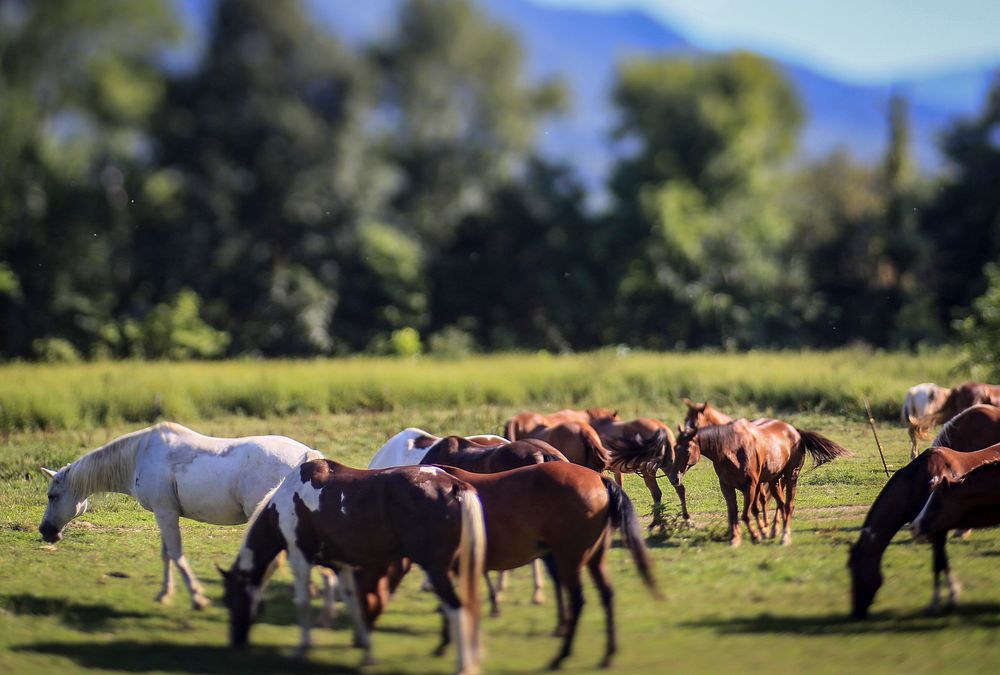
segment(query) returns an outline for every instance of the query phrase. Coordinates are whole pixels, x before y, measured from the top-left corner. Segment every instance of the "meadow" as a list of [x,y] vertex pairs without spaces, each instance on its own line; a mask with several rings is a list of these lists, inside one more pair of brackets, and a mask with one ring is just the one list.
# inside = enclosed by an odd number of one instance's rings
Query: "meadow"
[[[496,356],[456,362],[371,360],[195,364],[103,364],[0,367],[3,436],[0,442],[0,672],[354,672],[360,661],[343,618],[314,633],[315,648],[306,662],[291,657],[297,638],[289,574],[282,569],[268,590],[266,608],[245,653],[228,649],[220,586],[213,565],[232,564],[243,529],[181,522],[187,554],[215,604],[203,612],[192,612],[181,589],[170,607],[153,603],[160,579],[159,540],[153,517],[126,496],[99,496],[56,547],[42,544],[36,530],[45,504],[46,481],[38,466],[59,467],[114,437],[159,417],[168,417],[213,435],[288,434],[345,463],[362,467],[388,436],[411,424],[439,433],[496,432],[502,420],[520,408],[582,404],[617,406],[626,417],[641,414],[679,422],[682,396],[709,397],[727,412],[746,416],[775,415],[832,437],[856,455],[802,474],[792,544],[727,546],[722,501],[711,465],[703,461],[685,479],[696,528],[679,527],[676,496],[662,478],[670,527],[648,539],[665,599],[657,603],[647,594],[624,551],[614,548],[610,566],[617,593],[619,643],[618,672],[995,672],[1000,664],[994,641],[1000,622],[1000,592],[994,570],[1000,536],[989,530],[949,544],[953,568],[965,587],[959,610],[936,618],[923,614],[931,592],[930,551],[900,532],[884,559],[885,583],[866,622],[848,620],[847,548],[886,477],[859,404],[861,395],[871,397],[891,472],[909,460],[907,434],[894,418],[906,387],[920,381],[955,382],[953,354],[911,355],[848,350],[830,353],[671,355],[602,353],[569,357]],[[530,573],[514,572],[501,618],[484,618],[487,672],[520,672],[540,670],[557,649],[550,585],[545,607],[530,606]],[[431,656],[440,624],[430,595],[420,592],[418,575],[410,575],[377,626],[373,672],[450,672],[455,661]],[[592,671],[603,649],[603,613],[590,585],[574,653],[565,666],[570,671]],[[628,476],[625,488],[648,522],[651,500],[640,480]]]

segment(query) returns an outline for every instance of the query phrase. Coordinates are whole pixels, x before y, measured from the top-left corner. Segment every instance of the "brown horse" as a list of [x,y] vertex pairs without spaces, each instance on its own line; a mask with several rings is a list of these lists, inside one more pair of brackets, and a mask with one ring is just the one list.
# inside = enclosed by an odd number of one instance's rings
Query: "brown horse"
[[690,516],[687,509],[685,488],[681,482],[685,473],[690,467],[687,463],[677,464],[673,450],[675,440],[673,433],[663,422],[650,418],[638,418],[630,421],[617,421],[610,419],[596,420],[593,425],[609,453],[609,466],[620,486],[622,473],[635,473],[642,478],[653,499],[653,518],[650,529],[662,524],[662,493],[656,481],[657,471],[662,469],[677,493],[680,500],[683,518],[687,524],[691,524]]
[[536,427],[530,434],[530,438],[541,440],[556,448],[571,462],[591,469],[598,472],[603,472],[609,468],[610,460],[609,452],[604,446],[598,433],[588,422],[563,422],[550,427]]
[[[476,441],[456,436],[449,436],[439,440],[430,446],[419,463],[425,465],[436,464],[456,467],[472,473],[494,473],[547,462],[569,462],[561,452],[544,441],[536,439],[527,439],[489,446],[485,446]],[[536,560],[533,564],[534,589],[532,604],[540,604],[544,601],[541,562]],[[497,592],[490,586],[491,616],[499,616],[500,593],[506,585],[502,571],[497,582]]]
[[[441,468],[475,487],[482,501],[487,529],[486,568],[493,570],[513,569],[543,556],[556,582],[559,599],[557,635],[564,636],[562,647],[549,668],[557,668],[570,653],[584,600],[580,573],[586,566],[600,594],[606,617],[606,646],[602,667],[609,667],[617,647],[613,607],[613,591],[605,563],[614,528],[619,529],[646,586],[658,597],[650,559],[642,537],[642,529],[628,496],[609,478],[572,464],[554,462],[493,474],[474,474],[449,467]],[[568,603],[563,603],[563,594],[567,595]]]
[[[852,584],[852,617],[859,619],[865,618],[877,592],[882,584],[881,561],[885,550],[898,530],[916,517],[926,502],[934,485],[943,478],[956,479],[982,464],[1000,459],[1000,444],[981,450],[966,452],[948,448],[930,448],[892,475],[877,497],[866,516],[858,540],[851,546],[848,561]],[[929,611],[937,611],[940,606],[939,582],[941,573],[947,574],[950,594],[948,605],[954,605],[959,590],[950,573],[946,552],[946,536],[937,535],[932,538],[934,591]]]
[[1000,524],[1000,460],[983,464],[969,471],[955,481],[943,476],[934,488],[922,509],[911,524],[911,532],[915,540],[923,543],[945,535],[951,530],[962,528],[973,528],[992,527]]
[[993,405],[977,404],[965,410],[947,422],[940,430],[932,442],[931,446],[946,447],[962,451],[970,451],[984,448],[994,444],[1000,442],[1000,408]]
[[617,412],[611,409],[599,408],[589,408],[584,410],[564,409],[548,415],[527,411],[519,413],[508,420],[504,425],[505,435],[511,441],[532,436],[530,435],[541,427],[551,427],[562,423],[571,422],[590,424],[597,419],[609,419],[618,420]]
[[[727,507],[731,546],[739,546],[742,538],[737,511],[736,491],[742,492],[744,501],[742,518],[754,542],[763,538],[751,526],[749,516],[751,507],[761,502],[763,485],[767,485],[777,501],[783,521],[782,545],[791,544],[791,525],[798,477],[808,451],[818,466],[837,458],[851,456],[851,452],[816,432],[798,429],[782,421],[770,420],[752,423],[744,418],[728,424],[708,426],[700,429],[684,430],[678,437],[676,447],[678,455],[703,455],[712,460]],[[777,521],[772,522],[772,537],[776,531]]]
[[713,407],[707,402],[695,403],[684,397],[683,402],[687,408],[687,412],[681,429],[691,430],[711,426],[727,424],[733,421],[733,418],[719,411]]
[[963,411],[977,404],[1000,406],[1000,385],[995,385],[972,382],[966,382],[953,388],[938,409],[934,412],[918,418],[911,416],[908,419],[912,434],[917,439],[924,439],[933,427],[946,423]]
[[[265,501],[253,519],[236,560],[228,572],[221,570],[225,587],[224,599],[229,611],[231,645],[243,646],[247,644],[250,626],[260,613],[263,587],[276,556],[285,549],[295,580],[295,600],[302,632],[299,650],[303,655],[310,646],[309,578],[312,565],[321,565],[337,571],[345,599],[354,622],[356,643],[365,649],[365,663],[372,662],[370,638],[357,596],[353,566],[383,571],[401,558],[408,558],[422,566],[439,598],[458,645],[458,672],[474,672],[479,670],[478,603],[478,579],[483,571],[485,552],[485,529],[481,504],[473,487],[435,467],[403,467],[372,471],[352,469],[329,460],[308,460],[290,473]],[[457,568],[458,592],[453,584],[451,574]]]

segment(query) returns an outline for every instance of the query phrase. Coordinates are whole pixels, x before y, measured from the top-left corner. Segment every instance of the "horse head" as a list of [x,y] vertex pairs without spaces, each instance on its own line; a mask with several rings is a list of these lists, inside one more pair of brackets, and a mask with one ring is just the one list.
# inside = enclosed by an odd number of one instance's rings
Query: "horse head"
[[83,514],[87,509],[89,504],[86,496],[81,497],[77,494],[68,478],[69,465],[57,471],[45,468],[40,468],[51,480],[47,494],[48,504],[38,529],[44,541],[52,544],[62,540],[64,527],[73,519]]
[[701,456],[701,452],[699,442],[697,436],[697,429],[692,427],[691,428],[678,425],[678,433],[673,451],[674,467],[685,468],[692,466],[698,462]]
[[873,546],[875,535],[869,528],[865,527],[861,532],[859,540],[850,548],[847,566],[851,575],[851,597],[852,603],[851,616],[856,619],[863,619],[867,617],[869,609],[876,594],[883,582],[880,566],[880,555],[875,551]]
[[229,611],[229,622],[230,644],[234,647],[245,647],[248,642],[250,628],[262,611],[264,606],[262,589],[252,582],[250,572],[239,568],[238,563],[228,571],[216,565],[217,569],[222,577],[224,590],[223,599]]

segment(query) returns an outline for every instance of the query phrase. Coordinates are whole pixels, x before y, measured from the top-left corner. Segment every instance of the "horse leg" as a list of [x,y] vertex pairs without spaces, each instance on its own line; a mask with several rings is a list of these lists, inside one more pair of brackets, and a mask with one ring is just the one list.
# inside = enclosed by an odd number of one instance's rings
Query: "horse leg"
[[752,527],[749,515],[751,508],[756,508],[756,504],[758,499],[758,485],[752,485],[741,490],[743,497],[743,507],[741,517],[746,526],[751,538],[752,542],[756,543],[760,541],[760,536],[756,530]]
[[730,532],[730,543],[732,547],[736,547],[740,546],[742,537],[738,518],[736,497],[734,488],[728,487],[722,483],[721,477],[720,480],[720,485],[727,508],[727,515]]
[[170,557],[167,550],[166,542],[161,532],[161,557],[163,565],[163,581],[161,591],[156,597],[156,601],[165,604],[170,604],[174,590],[173,568]]
[[916,458],[918,454],[917,431],[915,427],[909,425],[909,434],[911,445],[911,460]]
[[[311,646],[311,609],[310,605],[311,597],[310,588],[312,566],[301,551],[296,546],[290,546],[288,553],[288,562],[293,574],[294,584],[293,601],[296,608],[298,622],[300,629],[300,642],[295,651],[296,657],[305,658]],[[345,601],[350,609],[350,603],[354,601],[345,597]]]
[[690,528],[695,527],[687,508],[686,501],[686,488],[680,480],[674,479],[675,480],[670,480],[670,482],[678,496],[681,504],[682,514],[686,526]]
[[563,660],[570,655],[581,611],[584,605],[584,599],[580,575],[580,566],[579,562],[569,563],[562,561],[557,561],[557,566],[561,582],[565,585],[569,601],[569,614],[563,644],[559,653],[548,666],[551,671],[559,668]]
[[783,533],[781,541],[782,546],[791,544],[792,539],[791,522],[794,511],[794,504],[797,486],[797,474],[787,478],[785,487],[786,491],[786,496],[784,508],[783,529]]
[[328,627],[332,624],[336,614],[336,602],[338,595],[338,577],[333,571],[326,568],[320,567],[319,571],[323,584],[323,590],[324,606],[321,618],[321,626]]
[[500,617],[499,600],[499,593],[490,579],[489,572],[484,571],[483,575],[486,583],[488,592],[491,609],[490,614],[491,617]]
[[780,481],[775,481],[771,487],[771,492],[775,498],[776,506],[774,514],[772,519],[769,538],[774,539],[777,534],[777,530],[779,514],[783,514],[785,502],[782,493]]
[[642,473],[642,478],[650,493],[653,501],[653,505],[652,509],[653,519],[648,528],[651,530],[657,526],[663,527],[663,516],[662,493],[656,481],[655,472],[652,476],[646,473]]
[[604,657],[601,663],[601,668],[610,668],[613,657],[617,650],[613,600],[614,595],[613,588],[607,574],[605,559],[606,550],[602,548],[592,558],[588,564],[589,571],[594,582],[598,589],[605,612],[606,622],[606,648]]
[[551,554],[547,554],[541,559],[549,573],[553,583],[554,593],[556,599],[557,619],[557,625],[553,633],[553,637],[560,637],[565,636],[569,620],[566,611],[566,607],[562,584],[560,582],[558,569],[554,558]]
[[167,555],[177,567],[190,593],[194,609],[199,610],[211,605],[210,601],[205,597],[203,588],[197,579],[183,553],[179,523],[179,515],[175,512],[153,512],[160,530],[162,543]]
[[[458,673],[478,672],[478,665],[476,655],[475,620],[469,608],[464,607],[446,570],[437,570],[426,574],[430,583],[441,601],[447,625],[450,630],[450,640],[456,643],[458,654]],[[442,634],[442,642],[435,651],[435,655],[442,655],[449,642]]]
[[337,575],[344,603],[347,608],[354,627],[354,635],[353,646],[364,649],[363,665],[371,665],[375,663],[372,653],[372,645],[368,625],[364,616],[358,591],[355,574],[351,567],[345,566],[339,570]]
[[534,590],[532,598],[532,604],[539,605],[544,603],[544,598],[543,587],[544,583],[542,567],[542,561],[536,558],[532,563],[533,580],[534,584]]

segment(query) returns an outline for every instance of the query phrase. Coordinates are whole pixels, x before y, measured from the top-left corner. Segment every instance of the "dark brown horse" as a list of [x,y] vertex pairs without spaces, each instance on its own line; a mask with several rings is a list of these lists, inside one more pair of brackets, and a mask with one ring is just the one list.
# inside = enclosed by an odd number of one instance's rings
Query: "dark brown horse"
[[924,439],[933,427],[946,423],[963,411],[977,404],[1000,406],[1000,385],[995,385],[972,382],[966,382],[951,389],[949,394],[939,408],[934,412],[919,418],[910,417],[908,421],[911,428],[911,434],[918,439]]
[[[983,464],[967,472],[961,477],[955,480],[943,476],[934,488],[922,509],[911,524],[911,534],[919,542],[931,541],[953,529],[993,527],[1000,524],[1000,460]],[[949,585],[954,581],[949,576]]]
[[529,437],[544,441],[556,448],[571,462],[591,469],[598,472],[603,472],[609,468],[610,458],[608,451],[604,446],[599,435],[591,425],[585,422],[565,422],[549,427],[536,427],[531,433]]
[[559,634],[564,636],[563,645],[549,668],[557,668],[570,653],[584,600],[580,573],[586,567],[598,589],[605,611],[607,641],[602,666],[608,667],[617,648],[613,606],[613,592],[606,565],[606,557],[615,527],[619,530],[647,587],[657,596],[651,562],[642,537],[642,529],[631,502],[625,493],[609,478],[572,464],[554,462],[493,474],[474,474],[449,467],[440,467],[475,487],[482,501],[487,531],[486,568],[493,570],[513,569],[543,556],[557,584]]
[[534,412],[526,411],[519,413],[508,420],[504,426],[504,434],[510,441],[529,437],[537,430],[542,427],[551,427],[562,423],[571,422],[590,424],[596,420],[609,418],[614,420],[618,419],[616,410],[601,408],[589,408],[584,410],[564,409],[548,415]]
[[965,410],[947,422],[941,429],[931,443],[931,447],[946,447],[962,451],[970,451],[984,448],[1000,442],[1000,408],[993,405],[977,404]]
[[[526,439],[501,444],[485,446],[479,442],[456,436],[450,436],[441,439],[430,446],[420,463],[426,465],[435,464],[455,467],[474,473],[494,473],[551,461],[565,462],[569,461],[561,452],[544,441],[536,439]],[[544,601],[541,562],[536,560],[533,564],[534,590],[532,604],[540,604]],[[496,592],[490,585],[491,616],[498,616],[500,595],[505,586],[505,579],[502,571],[497,580]]]
[[[311,460],[289,474],[264,503],[252,521],[236,561],[228,571],[224,571],[225,601],[230,613],[230,641],[235,647],[247,644],[250,626],[260,613],[263,587],[276,556],[285,549],[295,580],[295,598],[302,634],[299,650],[302,655],[309,649],[310,612],[309,583],[311,566],[320,565],[337,571],[345,600],[354,621],[356,642],[365,649],[365,663],[371,663],[371,643],[356,591],[353,566],[383,571],[405,557],[422,566],[441,602],[458,646],[458,672],[474,672],[479,670],[478,579],[483,571],[485,552],[485,529],[481,504],[474,488],[434,466],[407,467],[370,471],[352,469],[329,460]],[[458,592],[451,578],[454,568],[458,573]]]
[[[686,429],[678,436],[676,450],[679,455],[703,455],[712,460],[727,507],[731,545],[738,546],[742,538],[737,511],[736,491],[742,492],[744,501],[742,518],[754,542],[767,535],[762,531],[759,535],[750,524],[749,515],[751,508],[761,502],[763,486],[767,485],[777,502],[783,521],[782,545],[791,543],[791,524],[797,487],[797,480],[807,453],[812,455],[816,467],[839,457],[852,456],[851,452],[816,432],[798,429],[782,421],[770,420],[752,423],[744,418],[728,424],[708,426],[700,429]],[[776,517],[772,525],[772,537],[777,525]]]
[[[892,475],[875,500],[864,521],[859,538],[850,549],[848,563],[852,584],[852,616],[859,619],[866,617],[875,595],[882,584],[881,561],[885,550],[898,530],[916,517],[926,502],[934,485],[944,478],[956,479],[982,464],[1000,459],[1000,443],[981,450],[967,452],[946,448],[930,448]],[[931,540],[933,547],[933,564],[934,592],[929,611],[937,611],[940,606],[939,582],[942,572],[948,576],[950,594],[949,605],[953,605],[957,598],[958,588],[950,574],[946,552],[946,536],[937,533]]]

